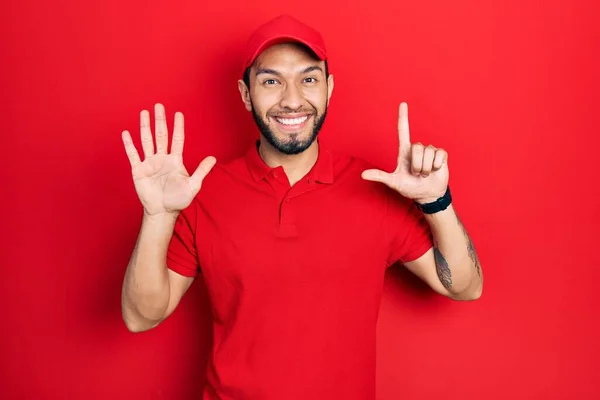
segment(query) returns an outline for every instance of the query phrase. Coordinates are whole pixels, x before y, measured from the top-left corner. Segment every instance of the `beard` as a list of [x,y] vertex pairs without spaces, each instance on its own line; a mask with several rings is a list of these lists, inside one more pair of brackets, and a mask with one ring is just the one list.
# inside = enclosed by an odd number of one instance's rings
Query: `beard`
[[278,139],[274,132],[270,129],[268,125],[257,113],[253,105],[252,108],[252,112],[253,118],[261,133],[272,146],[280,152],[287,155],[293,155],[301,153],[311,146],[311,145],[316,139],[324,123],[327,112],[327,107],[321,116],[316,113],[312,114],[314,117],[313,127],[308,138],[301,140],[298,138],[298,134],[294,134],[290,135],[290,139],[285,141]]

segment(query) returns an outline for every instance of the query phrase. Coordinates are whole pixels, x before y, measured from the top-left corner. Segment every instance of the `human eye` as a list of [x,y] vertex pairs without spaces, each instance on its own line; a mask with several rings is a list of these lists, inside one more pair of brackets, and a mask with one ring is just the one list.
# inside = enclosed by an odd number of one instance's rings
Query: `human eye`
[[318,80],[314,77],[308,77],[304,79],[304,82],[307,83],[316,83],[317,81]]
[[269,79],[265,79],[263,82],[264,85],[269,86],[275,85],[277,82],[276,80],[272,78],[267,78]]

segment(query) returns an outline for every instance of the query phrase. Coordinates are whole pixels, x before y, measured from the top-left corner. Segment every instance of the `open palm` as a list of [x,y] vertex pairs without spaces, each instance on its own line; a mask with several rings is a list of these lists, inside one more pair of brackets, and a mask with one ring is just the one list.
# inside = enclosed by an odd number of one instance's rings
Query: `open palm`
[[155,104],[155,119],[156,153],[150,125],[150,118],[148,110],[143,110],[140,114],[140,127],[141,141],[145,159],[141,160],[128,131],[123,131],[122,138],[131,166],[133,179],[136,191],[147,215],[155,215],[165,213],[176,213],[186,208],[200,190],[203,180],[213,167],[216,161],[214,157],[206,157],[190,177],[183,163],[182,157],[184,144],[184,118],[182,113],[178,112],[175,115],[171,153],[168,153],[168,132],[163,104]]

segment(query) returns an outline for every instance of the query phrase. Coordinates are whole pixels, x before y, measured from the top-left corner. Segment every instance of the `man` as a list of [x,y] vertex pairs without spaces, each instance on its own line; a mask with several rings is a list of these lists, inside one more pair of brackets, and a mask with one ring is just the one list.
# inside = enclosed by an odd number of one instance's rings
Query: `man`
[[175,114],[171,153],[167,151],[168,137],[163,106],[155,105],[156,151],[153,144],[148,111],[141,112],[141,141],[145,159],[141,160],[128,132],[123,132],[124,145],[131,164],[135,187],[145,211],[140,233],[124,278],[122,301],[123,318],[130,331],[139,332],[155,327],[171,314],[196,276],[201,273],[207,285],[213,313],[214,345],[209,361],[204,399],[313,399],[375,399],[375,347],[376,325],[386,268],[398,261],[430,285],[434,291],[457,300],[476,300],[482,292],[482,271],[473,246],[454,209],[448,186],[449,175],[446,151],[410,142],[407,105],[400,104],[398,126],[400,144],[397,169],[391,173],[370,168],[365,162],[327,150],[317,138],[324,121],[334,86],[334,78],[328,71],[326,48],[319,32],[290,17],[284,15],[261,26],[250,38],[244,60],[244,79],[237,82],[243,103],[254,117],[261,136],[244,157],[218,164],[213,156],[205,158],[190,177],[183,165],[184,121],[182,113]]

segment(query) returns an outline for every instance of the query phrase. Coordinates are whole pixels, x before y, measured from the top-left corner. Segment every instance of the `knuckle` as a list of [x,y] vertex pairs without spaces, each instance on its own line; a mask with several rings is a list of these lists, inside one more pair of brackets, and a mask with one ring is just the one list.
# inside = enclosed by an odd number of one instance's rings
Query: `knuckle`
[[413,153],[418,154],[419,154],[423,153],[424,149],[424,147],[419,143],[412,145],[412,149]]

